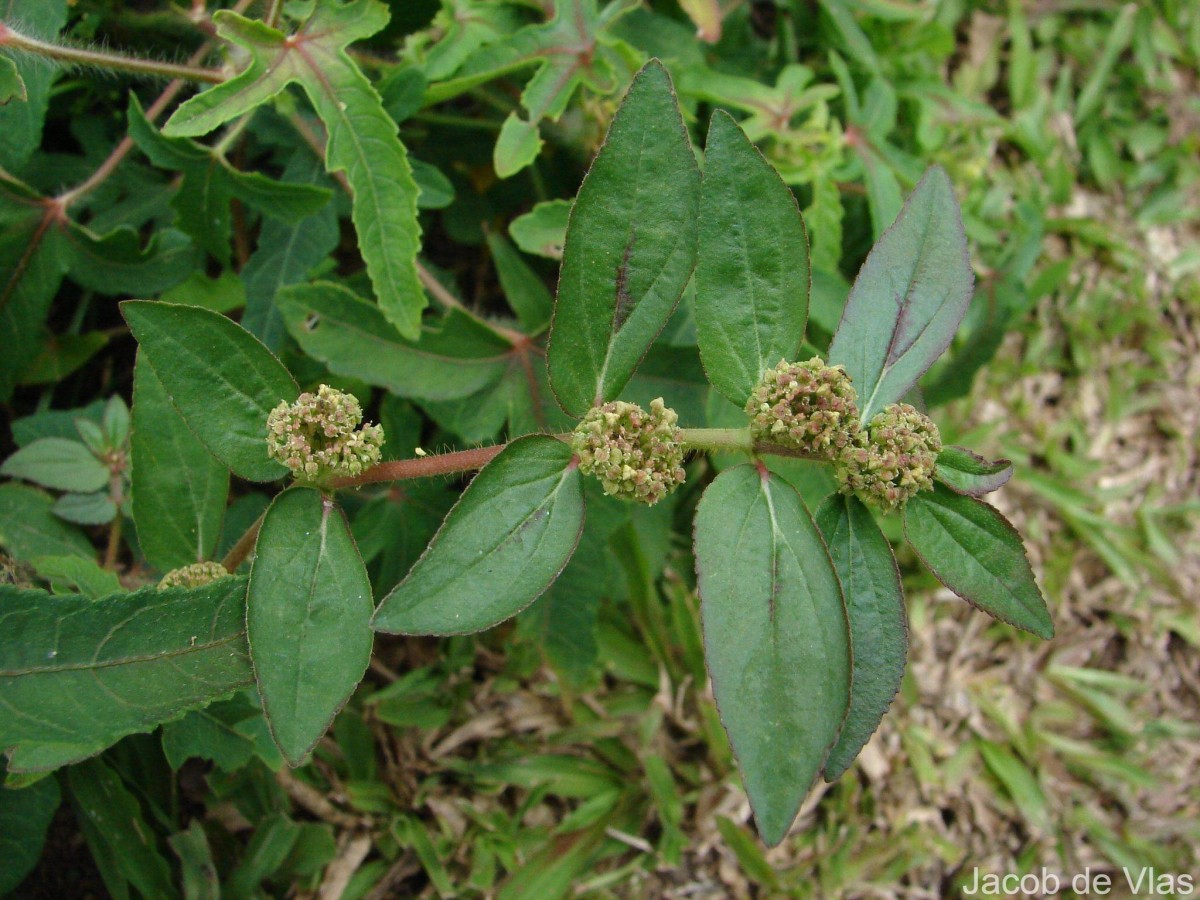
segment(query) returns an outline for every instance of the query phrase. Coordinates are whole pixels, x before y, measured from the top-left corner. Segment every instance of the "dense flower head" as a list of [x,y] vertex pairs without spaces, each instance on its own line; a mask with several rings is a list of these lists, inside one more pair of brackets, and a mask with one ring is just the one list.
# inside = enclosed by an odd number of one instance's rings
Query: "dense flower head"
[[203,586],[216,580],[231,575],[221,563],[209,561],[196,563],[174,569],[163,576],[158,585],[158,589],[162,590],[173,587],[186,587],[191,588]]
[[865,502],[888,512],[899,508],[920,490],[932,490],[937,455],[943,447],[936,423],[907,403],[900,403],[889,406],[872,418],[864,431],[859,432],[854,443],[843,450],[837,461],[835,470],[842,492],[855,495]]
[[648,412],[636,404],[618,401],[591,408],[575,429],[572,438],[572,447],[579,460],[580,470],[586,474],[593,474],[601,480],[606,494],[622,497],[653,505],[684,482],[682,431],[677,426],[677,414],[658,398],[653,401]]
[[270,456],[286,465],[297,479],[311,483],[321,483],[334,478],[357,475],[379,462],[384,436],[381,426],[373,424],[359,426],[362,420],[362,409],[356,397],[322,384],[316,393],[304,392],[292,405],[282,401],[268,416],[268,451]]
[[751,420],[751,429],[754,439],[792,447],[831,459],[852,442],[859,426],[855,391],[843,367],[826,365],[818,356],[805,362],[795,363],[784,361],[766,372],[747,402],[745,409]]

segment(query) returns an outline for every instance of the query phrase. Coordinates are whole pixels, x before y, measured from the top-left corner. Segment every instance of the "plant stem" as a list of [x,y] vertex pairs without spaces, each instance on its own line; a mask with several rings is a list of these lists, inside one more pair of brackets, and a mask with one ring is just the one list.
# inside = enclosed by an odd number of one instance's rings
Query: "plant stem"
[[739,451],[747,453],[753,452],[754,446],[749,427],[740,429],[723,429],[715,428],[683,429],[683,443],[687,449],[711,451]]
[[335,489],[363,486],[367,484],[466,472],[481,468],[498,455],[508,444],[499,444],[437,455],[385,462],[375,466],[362,474],[334,480],[330,486]]
[[229,573],[234,573],[243,561],[247,558],[254,547],[257,539],[258,533],[265,518],[265,511],[245,532],[222,560],[222,565]]
[[218,70],[125,56],[94,50],[55,44],[24,35],[4,23],[0,23],[0,45],[73,65],[91,66],[162,78],[175,78],[217,84],[225,82],[225,75]]

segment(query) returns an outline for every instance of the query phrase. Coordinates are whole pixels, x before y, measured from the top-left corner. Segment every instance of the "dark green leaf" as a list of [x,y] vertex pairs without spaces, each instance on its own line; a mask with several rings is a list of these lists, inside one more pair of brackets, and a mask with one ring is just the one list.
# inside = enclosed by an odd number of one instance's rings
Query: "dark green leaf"
[[296,487],[278,496],[268,511],[258,537],[247,600],[247,635],[257,680],[271,732],[288,762],[295,767],[303,761],[353,692],[369,663],[373,636],[369,624],[373,608],[370,581],[343,515],[335,503],[313,490]]
[[[181,719],[163,724],[162,743],[165,757],[172,769],[177,770],[190,758],[210,759],[220,770],[233,772],[247,764],[259,750],[255,740],[255,724],[264,722],[261,711],[248,701],[244,691],[232,698],[189,713]],[[279,756],[269,738],[264,738],[275,760],[279,762]]]
[[908,643],[904,600],[897,566],[889,544],[868,509],[857,499],[834,493],[822,504],[816,517],[845,593],[853,654],[850,706],[845,725],[825,764],[824,778],[831,783],[847,770],[876,729],[898,691],[905,667]]
[[154,165],[182,172],[183,178],[172,204],[178,214],[178,226],[217,260],[225,264],[229,263],[231,222],[230,201],[235,197],[260,212],[293,223],[317,212],[328,203],[332,193],[325,188],[310,184],[276,182],[259,174],[240,172],[229,165],[222,156],[190,139],[164,136],[147,120],[135,95],[131,93],[128,110],[129,136]]
[[718,110],[711,119],[705,153],[705,169],[701,193],[697,260],[695,317],[701,357],[712,385],[734,403],[744,405],[765,371],[783,359],[796,360],[807,322],[810,277],[807,239],[797,202],[787,186],[728,114]]
[[[9,56],[1,56],[0,61],[0,105],[7,105],[10,101],[26,102],[28,98],[27,90],[22,77],[14,61]],[[0,885],[0,892],[5,889]]]
[[50,582],[54,593],[74,592],[95,599],[121,592],[122,587],[116,573],[102,568],[95,561],[76,555],[35,557],[31,562],[40,577]]
[[[0,107],[0,169],[18,173],[41,143],[44,118],[48,107],[52,85],[62,70],[34,54],[22,54],[14,60],[16,73],[23,83],[25,99],[21,101],[13,100]],[[2,20],[20,28],[24,35],[42,40],[53,39],[64,26],[67,16],[67,0],[41,0],[35,3],[9,0],[3,6]]]
[[109,480],[109,471],[80,441],[49,437],[38,440],[19,450],[0,465],[0,475],[31,481],[55,490],[83,492],[97,491],[106,486]]
[[486,629],[516,614],[544,592],[567,564],[577,544],[583,523],[584,507],[581,478],[568,445],[552,437],[532,436],[515,440],[476,476],[405,580],[383,599],[372,623],[378,631],[413,634],[461,634]]
[[947,174],[937,166],[930,168],[905,203],[897,219],[871,250],[854,284],[829,351],[830,363],[844,365],[857,392],[861,419],[864,423],[887,405],[899,401],[948,346],[964,316],[972,294],[973,277],[959,208]]
[[53,515],[70,522],[82,525],[98,525],[110,523],[117,516],[117,507],[107,492],[96,492],[87,494],[73,493],[62,494],[55,502],[52,508]]
[[50,306],[67,270],[67,253],[61,231],[51,226],[40,217],[30,217],[19,225],[4,230],[0,238],[0,345],[5,350],[0,355],[0,401],[8,401],[18,379],[38,356],[44,343],[43,329]]
[[376,0],[355,0],[346,4],[322,3],[297,33],[289,38],[261,23],[223,9],[213,16],[220,36],[242,46],[249,54],[249,64],[237,76],[186,101],[164,127],[164,135],[201,136],[277,95],[293,82],[300,83],[327,129],[326,164],[330,172],[345,171],[353,196],[352,215],[368,274],[387,320],[407,338],[416,339],[426,298],[415,269],[421,231],[416,217],[418,189],[394,120],[389,118],[375,89],[346,52],[347,45],[380,31],[388,21],[388,9]]
[[188,900],[220,900],[220,886],[217,870],[203,825],[198,818],[193,820],[187,829],[176,833],[167,840],[180,861],[184,897]]
[[94,557],[95,550],[84,534],[77,528],[67,524],[52,514],[54,499],[40,490],[22,484],[6,483],[0,485],[0,543],[13,558],[28,561],[38,556],[77,555],[89,558]]
[[548,357],[551,384],[560,403],[569,414],[580,416],[590,407],[617,396],[670,316],[688,280],[694,264],[700,177],[668,74],[659,62],[652,61],[636,76],[579,191],[569,222]]
[[488,232],[487,243],[505,296],[525,331],[530,334],[538,334],[549,324],[553,310],[553,298],[541,278],[525,262],[507,240],[496,234]]
[[[327,204],[317,213],[294,224],[272,219],[263,222],[256,249],[240,273],[246,292],[246,310],[242,325],[273,351],[279,350],[286,332],[275,299],[281,288],[301,281],[336,248],[339,237],[338,221],[334,204]],[[324,180],[323,167],[305,148],[296,152],[285,168],[282,177],[287,182],[315,184]]]
[[1054,635],[1053,622],[1034,577],[1018,533],[999,511],[979,500],[955,493],[939,483],[932,493],[922,493],[911,498],[905,506],[904,523],[906,537],[924,563],[943,584],[972,604],[999,619],[1048,640]]
[[363,380],[402,396],[445,401],[465,397],[498,380],[505,371],[512,346],[468,315],[452,310],[439,329],[427,329],[418,341],[408,341],[391,327],[377,306],[363,300],[348,289],[327,281],[313,284],[291,286],[279,292],[276,300],[287,328],[307,354],[324,363],[334,373]]
[[980,497],[998,489],[1009,481],[1013,473],[1013,464],[1007,459],[988,460],[964,448],[955,446],[945,446],[938,455],[935,476],[939,481],[957,493],[975,497]]
[[229,489],[229,472],[199,441],[176,410],[153,369],[140,351],[134,368],[134,403],[131,448],[132,507],[142,553],[152,565],[164,571],[212,558],[221,527]]
[[55,595],[0,585],[0,747],[9,751],[12,771],[45,770],[91,756],[128,734],[143,732],[250,682],[252,677],[244,635],[245,580],[229,578],[201,588],[159,591],[153,587],[96,601],[75,595]]
[[259,341],[225,316],[207,310],[146,301],[127,301],[120,306],[145,360],[154,371],[170,399],[192,431],[214,456],[240,477],[253,481],[268,481],[283,477],[287,469],[267,456],[266,423],[270,411],[282,401],[292,402],[300,392],[290,374]]
[[104,332],[94,331],[78,335],[69,334],[51,337],[41,351],[17,377],[21,385],[40,385],[57,383],[80,368],[108,344],[109,338]]
[[849,702],[851,670],[849,634],[841,587],[820,534],[795,490],[777,477],[747,464],[723,471],[705,491],[695,519],[695,556],[707,661],[722,722],[729,735],[760,832],[767,845],[776,845],[785,837],[803,799],[822,768],[843,724]]
[[170,899],[179,895],[173,884],[170,866],[158,850],[155,830],[145,820],[137,798],[123,783],[119,775],[99,759],[83,762],[69,769],[67,778],[76,818],[94,854],[106,857],[111,867],[146,897]]
[[0,895],[8,896],[33,868],[39,859],[47,831],[62,798],[56,778],[48,777],[20,790],[0,789]]
[[146,248],[142,248],[138,234],[133,228],[122,227],[103,235],[96,235],[90,230],[73,222],[66,229],[66,245],[71,280],[81,286],[108,296],[121,295],[143,296],[156,294],[183,281],[198,265],[200,257],[194,244],[182,232],[166,229],[158,232]]
[[231,900],[249,900],[261,894],[260,883],[276,873],[291,852],[300,834],[300,825],[281,813],[276,813],[267,817],[258,824],[238,864],[228,876],[223,885],[222,896]]

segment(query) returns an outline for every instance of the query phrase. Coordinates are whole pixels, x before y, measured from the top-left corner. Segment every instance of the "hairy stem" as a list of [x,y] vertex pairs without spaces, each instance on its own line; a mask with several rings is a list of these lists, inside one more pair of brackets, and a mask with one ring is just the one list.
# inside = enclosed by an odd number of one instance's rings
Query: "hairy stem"
[[737,429],[702,428],[694,429],[683,429],[683,443],[687,449],[709,451],[739,451],[749,453],[754,451],[754,445],[749,428]]
[[4,23],[0,23],[0,45],[58,61],[70,65],[90,66],[106,69],[113,69],[147,76],[218,84],[225,80],[225,75],[218,70],[202,68],[194,66],[126,56],[90,49],[74,47],[44,41],[19,33]]
[[265,517],[265,511],[245,532],[222,560],[221,564],[229,573],[234,573],[240,565],[249,555],[255,546],[258,534]]
[[336,479],[330,485],[335,489],[358,487],[367,484],[466,472],[481,468],[498,455],[508,444],[495,445],[448,453],[386,462],[375,466],[360,475]]

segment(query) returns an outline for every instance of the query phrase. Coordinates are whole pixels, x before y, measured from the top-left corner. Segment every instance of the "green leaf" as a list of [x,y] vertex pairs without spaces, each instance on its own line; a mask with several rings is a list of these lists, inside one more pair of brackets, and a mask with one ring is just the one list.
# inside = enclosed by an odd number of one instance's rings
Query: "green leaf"
[[[43,220],[41,216],[33,215],[18,224],[4,229],[0,236],[0,291],[0,346],[5,349],[0,355],[0,401],[8,401],[18,379],[38,356],[44,343],[44,326],[51,304],[67,270],[68,256],[61,231]],[[23,198],[32,203],[38,202],[35,196]],[[6,133],[0,127],[0,136]]]
[[179,896],[172,879],[170,866],[158,849],[156,832],[144,818],[138,799],[123,783],[119,775],[101,760],[89,760],[68,769],[67,780],[77,820],[94,854],[106,857],[113,869],[146,897],[170,899]]
[[1053,622],[1034,577],[1019,534],[1000,512],[980,500],[958,494],[938,483],[932,493],[920,493],[909,500],[904,510],[904,528],[907,539],[925,564],[942,583],[964,599],[996,618],[1048,640],[1054,635]]
[[108,469],[79,441],[51,437],[38,440],[14,453],[0,465],[0,475],[27,480],[55,490],[85,492],[97,491],[107,486],[110,477]]
[[[282,287],[303,281],[310,271],[332,253],[339,240],[338,220],[334,204],[327,204],[318,212],[296,223],[287,223],[272,219],[263,221],[256,249],[240,272],[246,295],[246,310],[241,324],[273,351],[279,351],[286,331],[274,300]],[[281,178],[286,182],[319,183],[324,177],[322,164],[305,148],[296,152],[285,168]]]
[[89,558],[95,557],[95,550],[84,534],[77,528],[67,524],[52,514],[54,499],[40,490],[22,484],[6,483],[0,485],[0,544],[16,559],[28,561],[38,556],[77,555]]
[[[14,99],[20,102],[26,102],[28,98],[27,89],[15,62],[9,56],[0,56],[0,105],[6,105]],[[1,886],[0,891],[5,890]]]
[[998,489],[1009,481],[1013,473],[1013,464],[1007,459],[988,460],[964,448],[955,446],[945,446],[938,456],[935,477],[954,492],[974,497],[980,497]]
[[372,625],[378,631],[411,634],[458,634],[484,630],[518,613],[545,591],[568,563],[581,534],[584,512],[582,481],[568,444],[551,437],[529,436],[512,442],[476,476],[405,580],[382,600]]
[[559,199],[537,203],[530,212],[519,216],[510,223],[509,233],[516,245],[524,252],[553,259],[562,259],[567,227],[573,201]]
[[700,177],[669,77],[660,63],[651,60],[635,78],[582,185],[572,211],[566,241],[548,357],[551,385],[564,410],[575,416],[619,394],[676,305],[694,266]]
[[908,643],[904,599],[897,565],[890,546],[868,509],[856,498],[834,493],[819,508],[816,521],[828,547],[845,594],[853,654],[850,706],[843,729],[825,764],[824,779],[833,783],[847,770],[876,729],[899,689],[905,667]]
[[841,728],[849,702],[851,673],[850,644],[843,594],[825,545],[797,492],[778,477],[745,464],[723,471],[704,492],[695,519],[695,556],[707,661],[721,720],[729,736],[761,835],[768,845],[777,845],[786,835],[805,795],[821,770]]
[[288,330],[307,354],[324,363],[334,374],[357,378],[401,396],[435,400],[446,400],[464,398],[497,381],[505,371],[512,345],[466,314],[452,309],[439,328],[424,329],[419,341],[408,341],[389,325],[378,307],[362,299],[346,288],[329,282],[289,286],[278,293],[277,304]]
[[528,266],[508,241],[499,235],[489,232],[486,236],[488,246],[504,294],[526,333],[533,335],[539,333],[549,324],[553,311],[553,298],[539,275]]
[[253,481],[271,481],[286,475],[287,469],[267,456],[266,423],[270,411],[282,401],[292,402],[300,390],[286,369],[260,342],[228,318],[208,310],[149,301],[126,301],[120,307],[139,346],[139,354],[156,374],[170,400],[191,429],[212,454],[238,476]]
[[54,384],[64,379],[84,365],[109,343],[109,336],[103,332],[94,331],[76,335],[68,334],[51,337],[41,351],[18,376],[20,385],[39,385]]
[[117,507],[107,492],[96,492],[87,494],[73,493],[62,494],[53,504],[52,511],[55,516],[73,523],[83,525],[100,525],[110,523],[117,515]]
[[230,200],[237,198],[261,213],[294,223],[317,212],[329,202],[332,192],[316,185],[276,182],[259,174],[240,172],[229,165],[223,157],[210,149],[185,138],[163,136],[146,118],[136,95],[130,93],[127,117],[130,137],[155,166],[181,172],[182,181],[171,204],[178,214],[178,227],[223,265],[229,264],[231,223]]
[[[16,72],[24,87],[24,102],[10,102],[0,107],[0,168],[18,174],[41,144],[43,127],[53,84],[61,72],[60,68],[33,54],[22,54],[13,60]],[[7,0],[0,10],[0,16],[5,22],[18,25],[24,35],[42,40],[53,39],[64,26],[67,16],[67,0],[43,0],[35,3]]]
[[278,496],[269,508],[258,537],[247,598],[247,635],[255,672],[271,734],[291,766],[301,764],[355,689],[369,663],[373,636],[369,624],[373,609],[370,581],[342,512],[333,501],[310,489],[293,488]]
[[899,401],[948,346],[964,316],[972,294],[973,278],[959,208],[946,172],[931,166],[906,202],[896,220],[871,250],[854,284],[829,351],[829,363],[843,365],[853,381],[863,424],[887,405]]
[[0,747],[8,751],[10,771],[47,770],[94,755],[127,734],[143,732],[226,694],[253,680],[244,635],[245,579],[228,578],[200,588],[159,591],[153,587],[96,601],[76,595],[54,595],[0,584]]
[[246,305],[246,297],[244,285],[236,272],[226,269],[215,277],[210,277],[202,271],[196,270],[186,279],[174,287],[161,293],[159,300],[179,305],[200,307],[220,313],[229,313]]
[[[262,714],[246,697],[246,692],[242,692],[227,700],[214,703],[203,709],[191,712],[179,720],[165,723],[162,728],[163,751],[169,766],[177,772],[190,757],[210,760],[222,771],[233,772],[244,766],[257,754],[268,748],[277,766],[282,762],[273,743],[269,738]],[[255,741],[259,730],[262,735],[262,741]]]
[[220,887],[217,867],[213,859],[206,833],[200,819],[194,818],[188,828],[171,836],[167,841],[180,861],[181,875],[185,899],[190,900],[220,900]]
[[418,189],[394,121],[387,114],[376,91],[346,52],[347,45],[378,32],[388,22],[388,9],[376,0],[355,0],[346,4],[324,0],[297,33],[287,38],[276,30],[223,9],[213,16],[220,36],[245,48],[251,59],[239,75],[183,103],[163,128],[164,135],[199,136],[273,98],[294,81],[303,88],[327,130],[326,165],[329,172],[345,171],[353,196],[352,216],[368,274],[387,320],[406,338],[416,339],[426,298],[417,274],[416,257],[420,242],[417,208]]
[[70,277],[76,284],[107,296],[124,295],[144,296],[159,293],[180,283],[195,269],[201,259],[196,247],[183,233],[169,229],[160,230],[143,250],[138,232],[128,227],[121,227],[100,236],[74,222],[70,222],[65,231]]
[[0,789],[0,895],[6,896],[15,889],[35,866],[41,854],[47,831],[62,799],[57,779],[50,776],[20,790]]
[[719,110],[712,115],[705,152],[705,169],[701,193],[696,278],[695,318],[701,357],[712,385],[734,403],[744,405],[765,371],[783,359],[796,360],[807,320],[810,276],[807,239],[797,202],[787,186],[728,114]]
[[31,562],[39,576],[50,582],[55,593],[76,592],[92,599],[96,599],[120,592],[122,587],[116,573],[102,568],[94,561],[77,555],[35,557]]
[[212,558],[221,527],[229,490],[229,471],[208,452],[176,410],[160,380],[140,351],[134,369],[134,402],[131,447],[132,512],[138,527],[139,546],[148,561],[163,572]]

